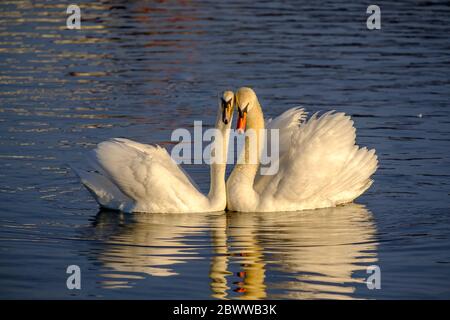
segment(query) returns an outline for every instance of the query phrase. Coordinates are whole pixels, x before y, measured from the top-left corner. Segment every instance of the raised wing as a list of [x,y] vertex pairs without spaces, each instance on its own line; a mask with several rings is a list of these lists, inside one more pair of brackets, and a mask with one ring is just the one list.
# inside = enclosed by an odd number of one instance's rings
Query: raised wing
[[94,151],[93,149],[92,160],[100,168],[100,172],[126,196],[134,201],[135,205],[132,211],[159,212],[183,212],[201,205],[205,205],[207,198],[194,187],[187,176],[173,160],[165,149],[158,146],[145,145],[126,139],[114,139],[100,143]]
[[[377,165],[377,158],[374,150],[361,149],[355,145],[355,130],[352,119],[343,113],[336,113],[332,111],[324,114],[320,117],[315,114],[307,121],[298,126],[293,130],[290,142],[281,142],[289,144],[287,151],[280,157],[279,171],[276,175],[261,179],[264,183],[257,186],[257,190],[263,196],[271,196],[274,202],[290,204],[291,208],[284,209],[308,209],[308,206],[313,207],[329,206],[351,201],[365,191],[371,184],[370,176],[375,172]],[[301,207],[301,203],[307,204],[307,207]]]
[[[302,107],[294,107],[284,112],[276,118],[267,120],[265,125],[268,132],[272,130],[278,130],[279,138],[278,143],[279,155],[278,159],[272,159],[278,162],[278,166],[280,165],[280,161],[287,153],[291,148],[292,140],[292,136],[298,129],[301,123],[306,119],[307,113]],[[259,169],[255,179],[255,186],[256,190],[263,190],[268,183],[274,178],[274,176],[261,175]],[[267,143],[263,152],[263,154],[267,154],[268,149],[269,153],[273,151],[272,140],[269,132],[267,139]]]
[[[290,147],[292,140],[292,134],[297,131],[300,124],[306,119],[307,115],[303,108],[299,107],[296,107],[289,109],[276,118],[267,120],[266,127],[267,130],[275,129],[279,129],[279,147],[280,155],[283,155]],[[270,139],[268,141],[270,144]]]

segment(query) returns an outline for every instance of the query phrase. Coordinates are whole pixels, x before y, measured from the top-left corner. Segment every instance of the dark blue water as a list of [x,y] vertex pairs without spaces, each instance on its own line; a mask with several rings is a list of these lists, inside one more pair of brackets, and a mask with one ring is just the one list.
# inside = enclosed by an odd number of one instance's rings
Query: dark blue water
[[[67,1],[0,1],[0,298],[241,298],[450,298],[450,25],[450,4],[444,1],[419,1],[377,2],[382,11],[381,30],[366,29],[368,1],[283,2],[151,1],[81,1],[82,30],[65,29]],[[171,149],[170,134],[175,128],[192,128],[194,119],[212,127],[220,91],[245,85],[255,88],[267,117],[275,116],[287,108],[301,104],[311,112],[333,109],[353,115],[360,145],[376,148],[380,163],[373,186],[355,204],[332,209],[291,213],[249,214],[127,215],[100,211],[88,192],[83,189],[69,165],[79,162],[99,141],[120,136],[146,143],[158,143]],[[209,171],[205,165],[192,165],[185,168],[205,192],[209,187]],[[66,267],[75,264],[81,268],[81,290],[66,289]],[[381,290],[369,290],[365,283],[369,265],[381,267]]]

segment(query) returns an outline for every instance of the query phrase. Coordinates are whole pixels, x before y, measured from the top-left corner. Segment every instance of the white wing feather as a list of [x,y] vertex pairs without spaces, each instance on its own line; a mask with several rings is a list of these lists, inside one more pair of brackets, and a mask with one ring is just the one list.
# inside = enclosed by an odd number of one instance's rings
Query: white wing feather
[[[126,139],[113,139],[99,144],[92,154],[91,161],[100,174],[127,198],[132,199],[134,204],[132,209],[126,211],[161,212],[185,212],[204,208],[207,203],[207,198],[194,187],[187,176],[173,160],[164,148],[139,143]],[[86,186],[94,182],[87,181]]]
[[72,167],[77,174],[83,184],[99,204],[101,206],[108,209],[117,210],[127,212],[131,211],[134,206],[134,202],[120,191],[110,180],[98,171],[88,171]]
[[266,124],[266,129],[279,129],[279,135],[280,155],[286,152],[290,147],[292,134],[297,130],[300,123],[304,121],[307,117],[307,113],[303,108],[299,107],[296,107],[289,109],[274,119],[269,119]]
[[[289,110],[278,118],[268,124],[276,123],[280,131],[280,156],[278,173],[272,176],[257,176],[255,188],[260,195],[262,209],[269,211],[275,208],[279,211],[286,211],[325,207],[331,206],[352,201],[366,190],[371,184],[370,176],[374,173],[377,167],[377,158],[374,150],[369,150],[355,146],[355,130],[351,118],[343,113],[328,112],[319,117],[315,114],[307,121],[293,127],[290,124],[297,123],[299,115],[293,112],[286,114]],[[303,112],[299,119],[304,119]],[[280,126],[288,123],[287,127]],[[286,117],[291,119],[290,123]]]
[[[298,129],[300,125],[307,117],[307,113],[302,107],[296,107],[289,109],[274,119],[268,119],[265,125],[267,130],[278,130],[279,138],[279,157],[272,160],[280,162],[280,161],[287,153],[291,148],[292,140],[292,136]],[[278,179],[276,177],[268,175],[262,175],[258,173],[255,178],[255,189],[261,191],[274,179]],[[271,145],[272,138],[268,137],[267,144],[264,154],[266,154],[266,148],[272,152],[273,148]],[[281,166],[279,162],[277,166]]]

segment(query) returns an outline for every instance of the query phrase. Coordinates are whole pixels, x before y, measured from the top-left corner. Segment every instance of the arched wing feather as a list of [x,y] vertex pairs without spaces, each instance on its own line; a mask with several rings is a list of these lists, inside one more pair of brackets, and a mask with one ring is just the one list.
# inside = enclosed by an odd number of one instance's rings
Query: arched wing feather
[[313,208],[334,205],[351,201],[365,191],[371,184],[370,176],[375,172],[377,165],[377,158],[374,150],[361,149],[355,145],[355,130],[352,119],[343,113],[337,113],[330,111],[319,117],[316,112],[308,121],[292,129],[291,141],[280,140],[286,149],[284,153],[280,153],[279,170],[277,174],[260,178],[256,187],[262,198],[271,196],[273,203],[290,204],[285,209],[309,209],[301,207],[301,202]]
[[94,160],[113,184],[117,186],[123,194],[135,201],[136,206],[132,211],[163,212],[182,212],[203,203],[207,199],[192,184],[187,176],[173,160],[165,149],[158,146],[145,145],[126,139],[113,139],[99,144],[92,154]]

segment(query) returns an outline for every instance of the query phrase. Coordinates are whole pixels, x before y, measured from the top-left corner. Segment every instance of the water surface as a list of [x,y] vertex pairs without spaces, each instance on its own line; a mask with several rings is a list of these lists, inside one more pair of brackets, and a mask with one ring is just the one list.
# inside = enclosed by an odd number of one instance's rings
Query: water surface
[[[450,5],[443,1],[421,1],[377,2],[382,11],[382,30],[370,31],[365,27],[366,9],[370,2],[351,3],[343,1],[308,2],[288,1],[281,2],[154,1],[78,1],[82,11],[82,30],[65,29],[67,1],[1,1],[0,6],[0,298],[140,298],[144,299],[181,298],[259,299],[266,298],[347,298],[351,299],[450,298],[450,197],[450,43]],[[376,148],[380,163],[373,187],[352,205],[336,208],[302,212],[253,214],[220,213],[179,215],[120,214],[106,211],[100,212],[94,200],[81,186],[69,164],[79,164],[88,150],[109,137],[125,137],[146,143],[157,143],[171,149],[170,134],[175,128],[192,128],[194,120],[203,120],[206,127],[214,126],[218,92],[246,85],[255,88],[267,117],[272,117],[293,106],[302,105],[311,112],[333,109],[353,115],[360,145]],[[185,168],[205,193],[209,186],[209,173],[206,165],[190,165]],[[65,269],[74,263],[82,269],[82,290],[67,290]],[[368,290],[365,281],[370,264],[381,268],[382,289]]]

